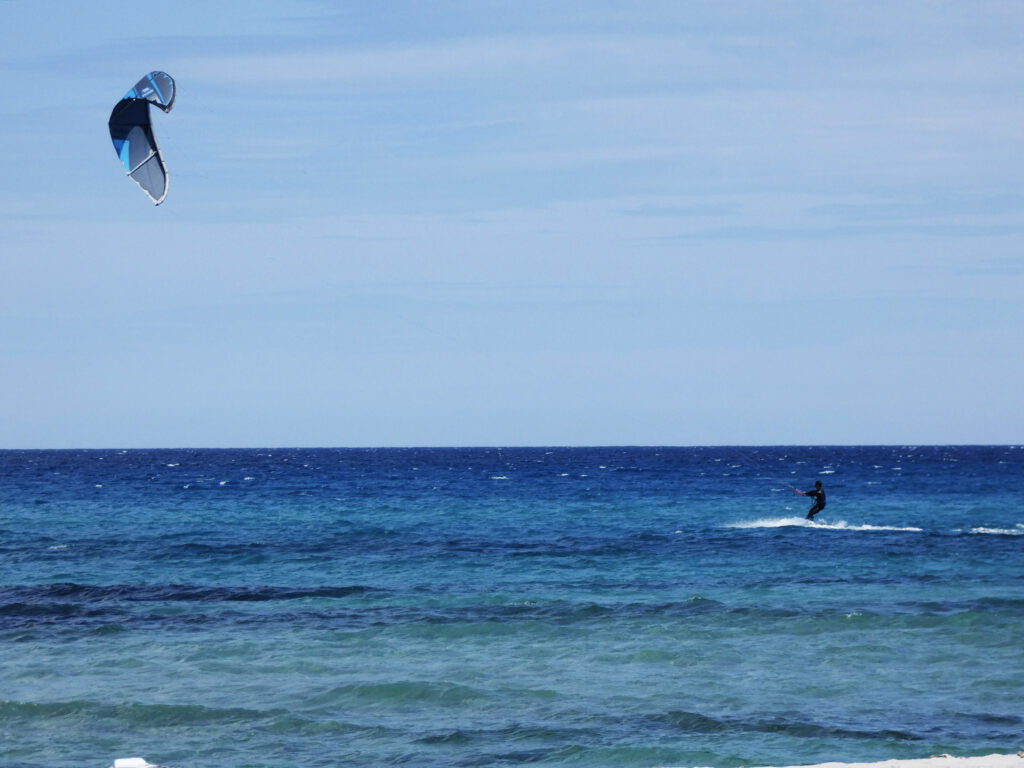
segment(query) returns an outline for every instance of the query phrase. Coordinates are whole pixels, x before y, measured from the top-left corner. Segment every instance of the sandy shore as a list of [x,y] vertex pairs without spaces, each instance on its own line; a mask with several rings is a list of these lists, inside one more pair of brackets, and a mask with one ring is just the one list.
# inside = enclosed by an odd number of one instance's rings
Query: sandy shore
[[934,756],[930,758],[902,760],[891,760],[869,763],[853,763],[831,762],[813,765],[762,767],[757,768],[1024,768],[1024,752],[1014,754],[996,754],[973,757],[955,757],[948,755]]

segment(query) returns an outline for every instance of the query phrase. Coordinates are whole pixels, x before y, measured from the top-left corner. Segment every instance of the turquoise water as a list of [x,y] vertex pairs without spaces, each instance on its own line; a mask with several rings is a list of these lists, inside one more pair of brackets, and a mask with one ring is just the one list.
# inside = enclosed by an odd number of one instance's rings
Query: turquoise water
[[[762,765],[980,754],[1024,749],[1024,449],[1015,447],[633,448],[141,451],[0,451],[0,765],[11,768],[106,767],[117,757],[140,755],[169,766],[549,766]],[[792,492],[822,479],[830,500],[813,525],[802,519],[811,502]]]

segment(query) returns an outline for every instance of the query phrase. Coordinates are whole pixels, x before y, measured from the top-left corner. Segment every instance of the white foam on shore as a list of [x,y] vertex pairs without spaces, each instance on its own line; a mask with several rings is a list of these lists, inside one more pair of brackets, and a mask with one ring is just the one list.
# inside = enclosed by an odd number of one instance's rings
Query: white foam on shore
[[1024,768],[1024,752],[1015,754],[996,754],[973,757],[953,757],[949,755],[934,756],[930,758],[919,759],[889,760],[870,763],[853,763],[831,762],[811,765],[764,767],[759,768]]
[[767,528],[796,527],[830,530],[855,531],[884,531],[923,532],[920,527],[880,526],[867,524],[853,525],[843,521],[829,522],[808,520],[801,517],[788,517],[786,518],[772,518],[727,524],[728,528],[748,529]]

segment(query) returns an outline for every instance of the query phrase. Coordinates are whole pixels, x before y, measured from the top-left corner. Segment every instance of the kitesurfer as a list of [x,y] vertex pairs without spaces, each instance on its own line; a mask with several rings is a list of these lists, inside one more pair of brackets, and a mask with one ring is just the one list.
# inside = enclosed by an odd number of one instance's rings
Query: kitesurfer
[[805,492],[794,488],[795,493],[815,499],[815,505],[807,512],[806,519],[813,521],[815,515],[822,511],[826,505],[826,495],[821,481],[816,481],[814,490]]

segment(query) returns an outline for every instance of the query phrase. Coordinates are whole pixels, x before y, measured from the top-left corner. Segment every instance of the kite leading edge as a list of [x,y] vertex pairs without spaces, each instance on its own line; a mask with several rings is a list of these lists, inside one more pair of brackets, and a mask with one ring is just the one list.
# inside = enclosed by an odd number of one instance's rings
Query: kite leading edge
[[108,124],[113,145],[127,173],[140,187],[155,204],[159,205],[166,197],[168,185],[168,173],[151,127],[149,108],[151,104],[168,113],[173,106],[175,98],[175,82],[171,76],[161,71],[153,71],[141,78],[113,108]]

